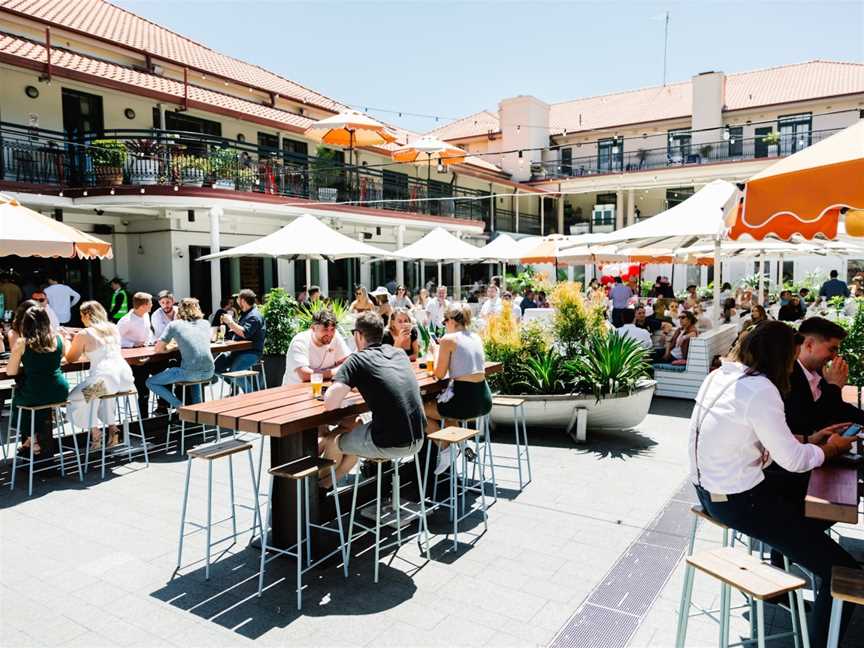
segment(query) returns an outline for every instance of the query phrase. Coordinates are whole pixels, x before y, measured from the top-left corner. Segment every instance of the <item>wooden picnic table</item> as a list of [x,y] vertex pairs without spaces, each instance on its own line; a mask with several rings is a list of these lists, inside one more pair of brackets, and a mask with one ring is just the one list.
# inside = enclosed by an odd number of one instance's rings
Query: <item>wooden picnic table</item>
[[[164,353],[156,353],[154,345],[145,347],[125,348],[121,351],[124,358],[131,365],[141,365],[148,362],[168,359],[180,356],[179,349],[174,348]],[[251,348],[252,342],[244,340],[242,341],[225,341],[211,343],[211,351],[214,356],[222,352],[239,351]],[[73,363],[64,363],[61,367],[62,372],[71,372],[85,369],[89,367],[89,362],[84,360]],[[0,363],[0,381],[12,378],[6,374],[6,360]]]
[[[297,458],[318,455],[319,427],[337,423],[348,416],[355,416],[370,410],[358,392],[353,392],[345,401],[345,407],[330,411],[325,410],[323,401],[313,398],[309,382],[278,387],[184,407],[178,409],[181,420],[193,423],[216,425],[242,432],[251,432],[270,437],[271,466],[275,467]],[[275,480],[272,514],[272,545],[285,548],[294,543],[296,518],[297,514],[293,486],[284,480]],[[446,388],[448,380],[438,380],[415,362],[413,366],[423,400],[430,400]],[[309,501],[310,516],[322,524],[318,488],[312,486]],[[486,362],[487,376],[502,370],[501,362]]]
[[858,523],[858,505],[861,494],[859,487],[859,469],[855,467],[830,463],[812,471],[805,500],[805,516],[813,518],[854,524]]

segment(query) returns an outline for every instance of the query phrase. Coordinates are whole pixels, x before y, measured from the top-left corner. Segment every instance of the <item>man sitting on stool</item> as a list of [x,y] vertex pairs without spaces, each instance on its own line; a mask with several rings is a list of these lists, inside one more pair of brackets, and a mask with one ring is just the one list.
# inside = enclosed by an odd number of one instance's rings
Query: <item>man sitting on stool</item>
[[[243,289],[238,293],[237,303],[241,312],[240,321],[235,321],[230,313],[224,313],[221,318],[222,323],[226,325],[229,330],[227,340],[244,340],[252,343],[252,348],[240,351],[222,353],[215,361],[215,373],[220,374],[227,372],[242,371],[248,370],[260,360],[264,347],[266,332],[266,326],[263,318],[256,306],[256,295],[251,289]],[[226,381],[232,386],[232,393],[237,382],[235,378],[225,377]],[[241,385],[250,385],[251,381],[241,381]]]
[[[395,459],[414,455],[422,448],[426,423],[423,405],[414,371],[404,351],[382,343],[384,329],[382,317],[372,311],[358,316],[352,331],[358,352],[349,356],[338,369],[324,399],[325,409],[331,411],[340,408],[353,387],[357,388],[372,412],[372,420],[365,424],[358,418],[350,417],[343,420],[332,436],[328,436],[324,441],[324,455],[336,462],[336,480],[348,473],[356,462],[358,456],[371,459]],[[329,471],[318,480],[322,488],[331,488]]]

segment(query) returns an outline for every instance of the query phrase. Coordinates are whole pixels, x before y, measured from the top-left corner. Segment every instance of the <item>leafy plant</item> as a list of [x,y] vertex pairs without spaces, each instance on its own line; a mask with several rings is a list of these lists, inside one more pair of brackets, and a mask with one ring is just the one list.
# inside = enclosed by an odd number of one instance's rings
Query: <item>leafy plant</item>
[[253,187],[258,181],[258,177],[253,169],[245,168],[239,168],[236,175],[238,185],[245,188]]
[[148,138],[138,138],[125,141],[125,145],[127,149],[135,158],[142,159],[153,159],[161,155],[165,152],[165,146],[157,140]]
[[590,316],[582,294],[581,284],[574,282],[565,282],[557,284],[549,298],[550,303],[555,309],[553,317],[553,327],[556,339],[565,355],[572,355],[577,349],[580,343],[587,337],[590,328],[589,324]]
[[210,153],[209,160],[210,167],[212,172],[217,179],[234,179],[238,165],[238,157],[236,153],[230,149],[226,148],[216,148]]
[[848,327],[848,334],[841,345],[840,353],[849,365],[849,371],[848,384],[859,386],[864,386],[864,298],[860,298],[856,315]]
[[835,296],[828,299],[827,304],[829,307],[834,309],[838,314],[844,310],[846,302],[846,298],[842,296]]
[[420,347],[420,355],[424,357],[427,353],[432,339],[430,328],[425,324],[418,322],[416,325],[418,332]]
[[344,337],[350,337],[350,330],[352,322],[352,318],[348,310],[348,306],[345,301],[337,300],[327,301],[321,300],[317,300],[307,305],[301,305],[297,307],[296,316],[298,331],[303,331],[309,329],[312,325],[313,318],[316,313],[322,310],[329,310],[333,312],[337,320],[337,329],[340,335]]
[[778,132],[772,131],[764,136],[762,139],[766,145],[777,145],[780,141],[780,137]]
[[314,187],[337,187],[341,185],[342,171],[339,167],[339,163],[337,159],[337,152],[322,145],[317,147],[315,159],[311,163],[311,171]]
[[283,355],[287,353],[291,340],[298,331],[297,312],[298,305],[294,297],[282,288],[274,288],[266,294],[261,309],[266,325],[267,331],[263,353]]
[[528,394],[561,394],[570,392],[570,374],[565,360],[558,352],[548,349],[545,353],[532,355],[527,357],[524,368],[523,384]]
[[123,142],[113,139],[102,139],[93,141],[89,152],[94,167],[99,167],[118,168],[123,166],[127,158],[127,149]]
[[572,373],[574,382],[579,391],[593,394],[598,401],[605,396],[622,392],[632,391],[640,380],[648,376],[650,367],[648,353],[635,339],[615,334],[606,336],[594,334],[586,342],[581,354],[566,363],[566,369]]

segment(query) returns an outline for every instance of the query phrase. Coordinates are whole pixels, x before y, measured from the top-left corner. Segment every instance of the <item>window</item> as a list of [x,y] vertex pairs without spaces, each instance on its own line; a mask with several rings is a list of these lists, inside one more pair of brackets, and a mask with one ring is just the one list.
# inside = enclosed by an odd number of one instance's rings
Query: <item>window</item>
[[[435,215],[450,216],[454,214],[454,200],[432,200],[428,206],[428,213]],[[448,183],[433,180],[429,182],[428,194],[432,199],[448,198],[452,196],[452,186]]]
[[165,113],[166,129],[190,133],[179,138],[179,143],[185,145],[187,154],[198,156],[206,156],[208,152],[205,138],[195,138],[193,134],[197,133],[206,136],[221,137],[221,123],[192,116],[187,114],[170,111]]
[[677,188],[670,188],[666,190],[666,199],[667,209],[675,206],[683,202],[694,194],[694,189],[691,187],[679,187]]
[[563,176],[572,176],[572,148],[561,148],[561,167],[560,171]]
[[278,148],[278,136],[271,134],[262,132],[258,132],[257,137],[258,142],[259,154],[276,152]]
[[729,136],[728,141],[728,157],[739,157],[743,155],[743,127],[739,126],[737,127],[728,127],[726,130]]
[[616,138],[609,138],[598,140],[598,170],[602,172],[605,171],[618,171],[622,169],[623,163],[623,141]]
[[779,150],[780,155],[790,155],[809,146],[811,142],[812,118],[811,113],[802,114],[780,117],[778,120],[778,127],[780,139]]
[[[408,175],[387,170],[383,170],[382,174],[383,192],[383,197],[385,201],[390,200],[405,200],[409,197],[408,192]],[[381,206],[386,209],[394,209],[399,210],[404,208],[405,203],[392,203],[386,202]]]
[[690,129],[675,129],[668,131],[667,154],[669,162],[682,164],[686,162],[689,155],[690,155],[691,133]]

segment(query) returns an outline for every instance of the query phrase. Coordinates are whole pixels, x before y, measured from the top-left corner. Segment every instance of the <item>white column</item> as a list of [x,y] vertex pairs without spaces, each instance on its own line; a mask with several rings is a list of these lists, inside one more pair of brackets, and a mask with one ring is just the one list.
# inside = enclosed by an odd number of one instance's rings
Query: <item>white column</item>
[[[404,239],[406,230],[405,225],[400,225],[395,228],[397,251],[405,246]],[[396,281],[397,285],[404,285],[404,262],[400,260],[396,260]]]
[[629,188],[627,196],[627,217],[626,222],[627,226],[633,225],[635,222],[635,192],[633,188]]
[[544,211],[545,203],[543,193],[539,197],[539,203],[540,225],[540,235],[542,236],[544,233],[544,226],[545,216]]
[[425,279],[425,260],[419,260],[419,273],[420,281],[419,281],[421,289],[425,287],[426,280]]
[[461,262],[454,262],[453,265],[453,295],[454,299],[460,299],[461,293]]
[[329,295],[329,281],[328,262],[322,259],[318,261],[319,275],[319,285],[321,289],[321,294],[325,296]]
[[616,193],[616,202],[615,223],[616,221],[615,230],[622,229],[624,225],[624,197],[623,190],[618,190]]
[[[222,207],[213,207],[209,209],[210,232],[210,245],[211,253],[216,253],[221,250],[220,231],[220,220],[224,213]],[[211,304],[212,312],[218,310],[222,296],[222,292],[220,266],[221,260],[210,261],[211,284]]]
[[437,265],[437,286],[439,286],[440,287],[443,283],[443,272],[442,265],[443,265],[441,261],[439,261]]
[[707,286],[708,280],[708,267],[703,265],[700,268],[700,286]]
[[307,290],[312,284],[312,276],[311,259],[307,257],[305,260],[305,285]]
[[758,275],[759,279],[758,286],[758,292],[757,303],[758,303],[764,306],[764,301],[763,297],[764,291],[764,254],[759,256],[758,263]]
[[278,276],[277,285],[286,290],[290,295],[295,295],[296,291],[294,273],[294,262],[286,259],[277,259],[277,272]]
[[518,233],[519,232],[520,208],[520,204],[518,190],[516,190],[513,195],[512,201],[513,203],[513,209],[515,216],[515,232]]
[[567,275],[569,283],[574,281],[574,272],[575,268],[572,264],[567,266]]
[[[564,229],[564,195],[559,195],[557,206],[557,234],[565,234]],[[560,184],[559,186],[559,192],[560,190]]]

